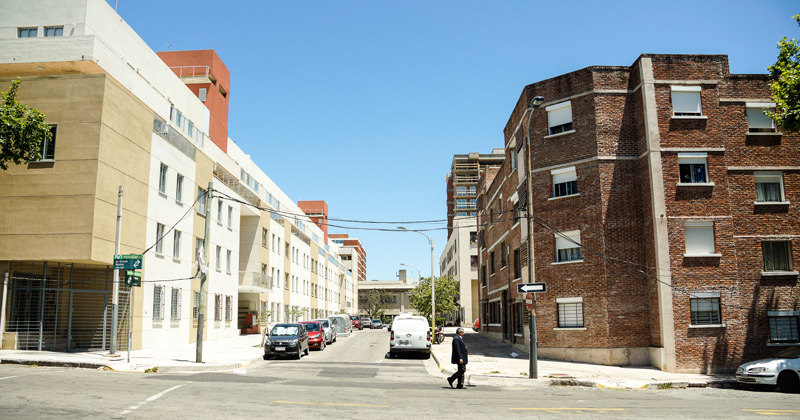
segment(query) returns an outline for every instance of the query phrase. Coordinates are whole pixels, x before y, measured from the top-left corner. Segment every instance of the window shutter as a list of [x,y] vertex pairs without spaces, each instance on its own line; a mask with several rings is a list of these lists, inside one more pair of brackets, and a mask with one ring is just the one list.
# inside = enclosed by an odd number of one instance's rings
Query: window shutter
[[556,249],[566,249],[579,247],[580,241],[580,231],[571,231],[567,232],[561,232],[555,236]]
[[746,103],[746,112],[749,128],[768,129],[776,129],[775,121],[764,114],[765,109],[774,111],[775,105],[774,103]]
[[671,86],[671,94],[673,109],[673,114],[692,114],[701,115],[702,113],[701,98],[701,88],[698,86]]
[[546,107],[548,118],[548,126],[551,127],[557,126],[573,122],[572,121],[571,101],[567,101],[562,103]]
[[553,184],[558,184],[577,180],[575,167],[573,165],[572,167],[557,169],[551,171],[552,179]]
[[685,222],[685,231],[686,253],[689,254],[713,254],[715,250],[714,241],[713,222]]

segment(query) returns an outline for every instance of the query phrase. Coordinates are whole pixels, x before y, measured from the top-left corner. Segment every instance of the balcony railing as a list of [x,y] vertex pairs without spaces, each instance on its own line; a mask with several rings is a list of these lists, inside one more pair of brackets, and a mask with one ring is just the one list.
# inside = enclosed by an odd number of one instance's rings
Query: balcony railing
[[475,162],[476,163],[456,163],[453,168],[454,171],[477,171],[481,168],[480,167],[479,163]]
[[213,176],[218,179],[251,204],[257,207],[260,207],[260,200],[256,194],[248,187],[243,184],[235,177],[215,162]]
[[239,282],[239,286],[250,287],[254,287],[262,289],[266,291],[270,288],[271,280],[271,276],[266,275],[256,272],[244,272],[240,277]]
[[193,160],[195,159],[196,146],[181,133],[164,120],[157,116],[154,116],[153,131],[163,138]]
[[169,68],[180,78],[206,78],[211,80],[210,73],[210,67],[206,65],[200,65],[198,66],[175,66]]

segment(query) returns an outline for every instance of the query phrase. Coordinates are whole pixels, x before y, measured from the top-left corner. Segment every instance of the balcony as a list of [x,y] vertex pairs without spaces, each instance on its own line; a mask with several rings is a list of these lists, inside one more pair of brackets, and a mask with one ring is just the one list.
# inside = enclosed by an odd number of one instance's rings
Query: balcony
[[214,77],[210,72],[210,67],[206,65],[201,65],[197,66],[175,66],[170,68],[174,73],[186,83],[190,81],[210,83],[215,81]]
[[215,178],[219,180],[244,199],[255,207],[260,207],[260,200],[256,194],[248,187],[243,184],[235,177],[215,162],[213,174]]
[[456,172],[462,172],[473,171],[477,172],[480,168],[480,167],[479,163],[475,162],[473,163],[455,163],[453,166],[453,171]]
[[240,274],[238,291],[248,293],[265,293],[269,291],[269,287],[272,281],[271,276],[263,275],[257,272],[242,272]]

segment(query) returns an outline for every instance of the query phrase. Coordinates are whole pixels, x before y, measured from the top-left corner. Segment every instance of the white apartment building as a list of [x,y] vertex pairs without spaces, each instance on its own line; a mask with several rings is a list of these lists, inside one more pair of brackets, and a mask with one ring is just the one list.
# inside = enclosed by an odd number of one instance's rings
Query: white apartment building
[[468,216],[464,217],[454,217],[453,222],[453,229],[440,257],[440,274],[449,275],[458,281],[459,287],[459,309],[457,314],[448,314],[448,322],[453,322],[463,326],[471,326],[475,319],[479,317],[478,290],[478,262],[477,231],[476,218]]

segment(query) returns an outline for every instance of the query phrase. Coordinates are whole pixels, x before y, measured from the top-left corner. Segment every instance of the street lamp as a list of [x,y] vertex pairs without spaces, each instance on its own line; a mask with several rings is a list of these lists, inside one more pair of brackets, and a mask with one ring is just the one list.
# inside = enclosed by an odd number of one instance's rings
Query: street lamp
[[397,227],[398,230],[406,231],[415,232],[422,235],[426,237],[429,242],[431,250],[431,286],[432,292],[431,296],[432,314],[432,340],[434,344],[436,344],[435,313],[435,289],[434,266],[434,246],[433,239],[424,233],[418,230],[410,230],[405,228],[406,227]]
[[[531,118],[534,110],[538,108],[544,103],[544,96],[535,96],[530,102],[529,106],[526,110],[528,117],[526,128],[527,168],[526,176],[527,192],[526,212],[528,224],[527,234],[528,250],[528,283],[534,283],[534,270],[533,266],[534,260],[533,231],[532,193],[531,170],[531,145],[530,140]],[[529,330],[530,340],[529,367],[529,378],[538,379],[538,354],[536,324],[536,303],[535,294],[533,294],[530,315]]]
[[403,263],[399,264],[402,266],[405,266],[413,268],[418,271],[418,282],[421,277],[421,270],[418,268],[412,265],[407,264]]

